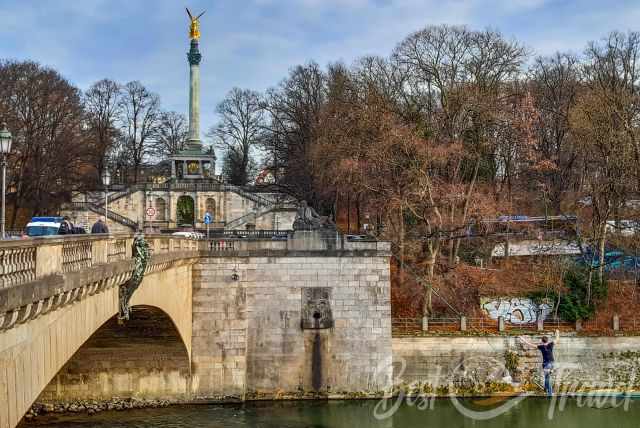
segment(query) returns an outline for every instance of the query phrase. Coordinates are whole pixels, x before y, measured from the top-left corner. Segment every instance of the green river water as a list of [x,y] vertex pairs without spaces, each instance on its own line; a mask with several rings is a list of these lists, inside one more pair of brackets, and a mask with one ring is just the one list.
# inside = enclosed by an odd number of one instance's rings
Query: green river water
[[[474,419],[462,414],[474,410],[481,419],[489,415],[489,411],[503,408],[509,403],[478,400],[462,400],[456,404],[448,399],[439,399],[433,402],[433,409],[420,409],[405,402],[398,406],[394,414],[380,420],[375,415],[381,416],[383,408],[375,401],[321,401],[265,402],[240,405],[186,405],[155,409],[146,409],[115,412],[102,412],[94,415],[52,416],[41,416],[34,422],[23,422],[19,428],[36,427],[54,427],[77,428],[83,427],[116,428],[164,427],[169,428],[203,427],[212,428],[222,427],[237,428],[346,428],[369,427],[373,428],[464,427],[518,428],[551,427],[565,428],[640,427],[640,401],[631,400],[626,406],[612,407],[611,398],[599,408],[585,400],[569,399],[560,410],[560,403],[541,398],[527,398],[498,416],[485,420]],[[553,416],[549,419],[550,408],[554,409]]]

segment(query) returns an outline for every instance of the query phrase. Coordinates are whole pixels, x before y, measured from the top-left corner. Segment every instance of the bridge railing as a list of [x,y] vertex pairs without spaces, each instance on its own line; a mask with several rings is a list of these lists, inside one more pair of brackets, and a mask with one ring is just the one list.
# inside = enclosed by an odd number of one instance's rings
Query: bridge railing
[[[132,257],[132,247],[134,236],[130,234],[114,234],[110,235],[85,235],[57,236],[7,241],[0,241],[0,289],[11,287],[39,279],[51,275],[80,271],[97,265],[127,260]],[[184,237],[165,235],[146,235],[145,237],[153,254],[167,253],[174,251],[199,251],[199,242]]]
[[390,243],[381,241],[363,241],[351,240],[346,236],[328,234],[323,236],[320,232],[318,235],[315,231],[258,231],[230,231],[221,236],[208,239],[199,240],[200,250],[210,254],[227,255],[231,252],[248,253],[264,252],[266,255],[270,252],[324,252],[328,251],[349,252],[364,252],[385,254],[390,252]]

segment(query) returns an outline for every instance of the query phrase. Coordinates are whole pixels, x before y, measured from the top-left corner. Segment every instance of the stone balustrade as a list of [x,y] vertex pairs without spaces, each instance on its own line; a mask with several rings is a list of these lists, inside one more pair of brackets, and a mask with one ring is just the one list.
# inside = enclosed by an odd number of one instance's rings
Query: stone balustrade
[[[0,290],[17,286],[50,276],[78,272],[102,265],[130,260],[134,235],[129,234],[117,235],[88,235],[56,236],[0,242]],[[152,255],[186,251],[201,251],[203,255],[239,255],[251,253],[314,252],[390,252],[389,243],[373,241],[355,242],[346,240],[338,234],[322,234],[315,231],[299,231],[285,239],[260,239],[226,238],[198,241],[178,236],[156,234],[145,236]]]
[[335,232],[325,231],[297,231],[290,232],[288,237],[276,236],[272,238],[227,238],[213,239],[206,241],[200,241],[200,249],[206,252],[206,255],[217,257],[242,256],[293,255],[297,253],[316,253],[320,255],[391,255],[390,243],[381,241],[349,241],[346,237]]
[[[81,271],[98,265],[131,259],[133,235],[127,234],[121,235],[75,235],[62,237],[58,236],[0,242],[0,289],[8,288],[56,274],[61,274]],[[164,235],[146,235],[152,254],[160,254],[172,251],[194,251],[199,249],[198,242],[187,238]]]
[[[10,328],[16,324],[25,322],[49,311],[109,288],[122,284],[130,278],[133,269],[132,248],[134,236],[130,234],[112,235],[88,235],[56,236],[0,242],[0,330]],[[365,241],[350,241],[340,234],[327,231],[298,231],[286,237],[279,236],[275,239],[237,238],[232,239],[194,240],[185,237],[159,234],[145,235],[152,256],[146,268],[146,274],[169,269],[182,263],[192,263],[200,257],[306,256],[359,256],[391,255],[389,242]]]
[[31,246],[29,247],[24,247],[4,248],[0,249],[0,288],[8,287],[35,279],[36,269],[36,247]]
[[[130,234],[116,235],[86,235],[56,236],[0,242],[0,331],[103,290],[124,283],[130,276],[133,268],[132,251],[134,236]],[[201,244],[197,241],[183,237],[164,235],[146,235],[151,251],[151,259],[147,266],[147,273],[164,270],[181,263],[197,259]]]

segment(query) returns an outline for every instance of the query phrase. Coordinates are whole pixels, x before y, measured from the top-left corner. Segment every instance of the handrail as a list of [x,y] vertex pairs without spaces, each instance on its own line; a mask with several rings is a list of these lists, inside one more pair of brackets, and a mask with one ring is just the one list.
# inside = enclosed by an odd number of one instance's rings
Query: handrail
[[[160,191],[169,191],[173,190],[190,191],[229,191],[237,194],[256,203],[256,208],[264,207],[264,210],[255,209],[255,210],[242,216],[232,220],[225,225],[228,227],[236,227],[243,224],[243,221],[254,215],[258,217],[265,214],[274,209],[284,208],[287,204],[285,200],[287,195],[280,195],[274,200],[264,197],[252,192],[247,191],[240,186],[225,183],[221,181],[203,182],[190,182],[169,181],[162,183],[143,183],[130,185],[129,188],[123,191],[119,191],[107,197],[109,203],[114,202],[126,196],[139,191],[147,191],[151,190]],[[104,211],[104,198],[96,202],[71,202],[76,207],[88,209],[100,213]],[[120,223],[133,228],[139,228],[139,223],[112,211],[109,211],[108,217]]]
[[[106,213],[108,218],[124,225],[130,227],[135,230],[139,230],[139,225],[137,221],[132,220],[113,211],[107,209]],[[105,209],[91,202],[71,202],[71,206],[75,209],[80,209],[89,210],[94,212],[98,214],[105,214]]]
[[244,215],[230,221],[225,224],[225,228],[235,228],[247,222],[245,221],[253,215],[256,219],[274,210],[284,207],[286,203],[283,201],[273,201],[268,199],[245,191],[237,186],[227,185],[228,189],[257,202],[258,206],[262,206],[266,209],[260,210],[256,209]]
[[248,199],[252,200],[260,205],[267,206],[271,206],[276,204],[268,199],[246,191],[240,187],[234,185],[226,184],[225,186],[226,190],[232,191]]
[[[109,204],[110,204],[122,198],[132,194],[139,190],[136,186],[132,186],[124,190],[118,191],[108,194],[107,199]],[[104,198],[102,198],[97,202],[93,204],[100,207],[104,207]]]
[[255,216],[257,218],[257,211],[253,211],[248,213],[230,221],[225,224],[225,228],[231,228],[239,226],[247,222],[244,220],[251,216]]

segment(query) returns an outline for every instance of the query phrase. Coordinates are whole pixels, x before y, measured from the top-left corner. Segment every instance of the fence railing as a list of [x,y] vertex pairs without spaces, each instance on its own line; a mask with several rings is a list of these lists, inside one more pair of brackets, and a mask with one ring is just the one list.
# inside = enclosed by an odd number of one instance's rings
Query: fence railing
[[236,241],[218,240],[213,240],[209,242],[209,249],[211,252],[215,252],[236,251]]
[[0,248],[0,288],[6,288],[35,279],[36,273],[36,248],[31,246],[25,247],[21,247],[12,248]]
[[467,319],[466,326],[468,331],[479,332],[494,332],[499,330],[499,320],[495,320],[483,317],[471,317]]
[[78,271],[92,266],[92,240],[75,240],[73,241],[63,242],[62,247],[62,272],[69,272]]
[[127,256],[127,239],[115,239],[108,243],[108,247],[107,262],[110,263],[121,260],[125,260]]
[[[111,263],[130,259],[132,255],[133,235],[127,234],[114,235],[71,235],[0,241],[0,289],[9,288],[55,274],[76,272],[102,264]],[[147,235],[145,237],[153,254],[166,253],[173,251],[198,251],[203,248],[198,241],[179,236],[161,235]]]
[[286,238],[292,231],[284,230],[225,230],[217,232],[211,234],[212,237],[240,238],[246,238],[267,239],[275,237]]
[[391,318],[392,334],[397,337],[410,336],[423,336],[442,333],[475,334],[481,333],[490,334],[506,334],[515,335],[558,330],[565,332],[572,332],[586,334],[614,335],[636,333],[640,333],[640,318],[631,318],[623,319],[615,314],[611,319],[605,320],[601,318],[592,320],[572,322],[552,317],[535,322],[517,323],[508,322],[501,317],[494,319],[483,317],[447,317],[425,318]]

